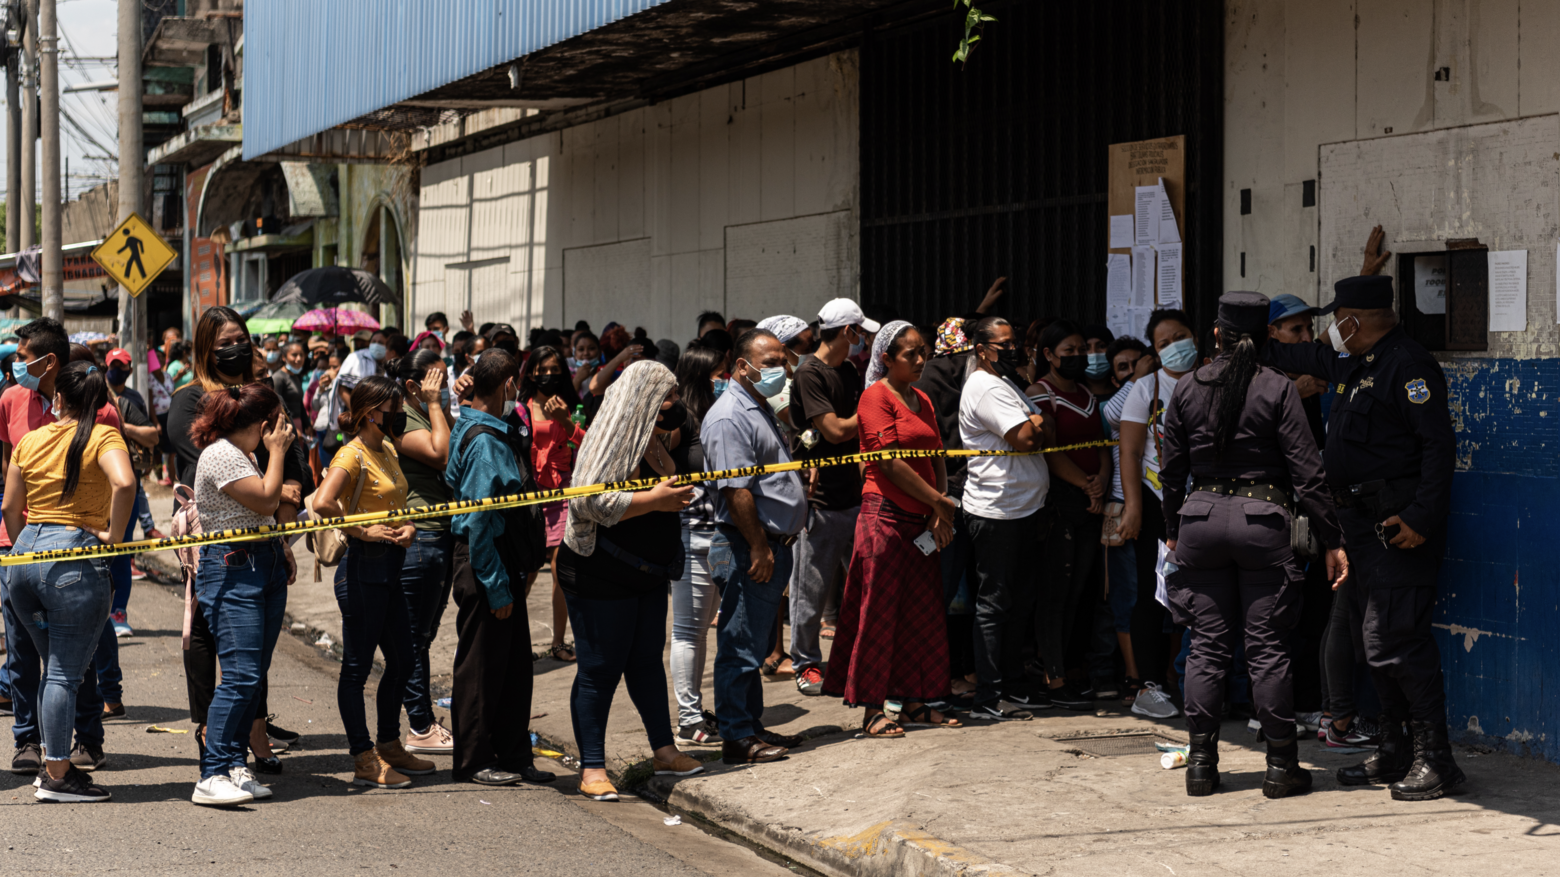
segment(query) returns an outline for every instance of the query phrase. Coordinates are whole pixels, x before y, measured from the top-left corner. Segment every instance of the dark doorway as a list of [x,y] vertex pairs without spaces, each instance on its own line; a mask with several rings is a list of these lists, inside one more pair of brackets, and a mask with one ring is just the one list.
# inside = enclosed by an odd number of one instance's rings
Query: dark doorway
[[1132,2],[1057,3],[1014,0],[978,4],[995,18],[964,69],[949,61],[963,27],[954,11],[911,26],[868,32],[861,48],[861,252],[863,301],[925,325],[973,309],[995,276],[1009,277],[1009,295],[999,311],[1018,322],[1044,316],[1103,322],[1108,234],[1106,205],[1108,144],[1181,134],[1187,137],[1185,300],[1195,322],[1207,324],[1221,289],[1223,3],[1206,0],[1180,3]]

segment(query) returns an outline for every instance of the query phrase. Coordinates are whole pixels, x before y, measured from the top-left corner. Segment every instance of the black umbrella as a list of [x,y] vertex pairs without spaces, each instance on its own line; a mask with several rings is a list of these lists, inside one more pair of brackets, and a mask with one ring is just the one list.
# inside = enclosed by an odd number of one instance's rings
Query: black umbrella
[[398,304],[399,300],[392,290],[378,277],[364,270],[328,266],[305,270],[288,279],[269,300],[274,303],[298,303],[311,306],[358,302],[374,304]]

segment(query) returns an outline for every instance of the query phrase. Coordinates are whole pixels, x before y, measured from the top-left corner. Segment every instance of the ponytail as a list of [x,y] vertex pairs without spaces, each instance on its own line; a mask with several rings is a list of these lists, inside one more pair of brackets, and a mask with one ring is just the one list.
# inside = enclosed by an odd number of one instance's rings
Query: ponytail
[[65,479],[61,498],[66,501],[71,498],[79,482],[83,456],[95,425],[96,413],[107,403],[108,389],[105,376],[96,366],[84,361],[69,363],[56,378],[56,389],[64,412],[76,418],[76,427],[67,451]]
[[1219,333],[1219,346],[1224,366],[1218,377],[1206,381],[1196,375],[1197,383],[1216,387],[1213,405],[1214,443],[1215,459],[1221,459],[1238,426],[1245,405],[1250,383],[1261,368],[1261,350],[1267,340],[1265,335],[1254,336],[1221,322],[1217,326]]

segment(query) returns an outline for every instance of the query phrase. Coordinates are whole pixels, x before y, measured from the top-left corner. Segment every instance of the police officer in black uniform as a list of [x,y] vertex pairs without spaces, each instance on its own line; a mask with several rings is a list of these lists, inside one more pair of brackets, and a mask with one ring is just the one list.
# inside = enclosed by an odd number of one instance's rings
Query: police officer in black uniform
[[1366,656],[1382,703],[1384,736],[1378,750],[1359,765],[1339,770],[1341,784],[1388,783],[1395,800],[1435,800],[1466,780],[1449,747],[1443,670],[1431,627],[1437,579],[1444,551],[1455,448],[1445,378],[1439,362],[1398,327],[1390,277],[1357,275],[1336,283],[1334,301],[1320,311],[1335,317],[1327,334],[1333,350],[1314,344],[1272,344],[1267,350],[1268,363],[1284,371],[1316,376],[1338,385],[1338,396],[1332,406],[1324,457],[1327,480],[1337,504],[1354,581],[1351,588],[1362,623]]
[[1167,593],[1177,621],[1191,627],[1193,637],[1186,669],[1186,714],[1190,737],[1187,795],[1209,795],[1218,787],[1217,746],[1225,682],[1238,640],[1243,636],[1257,715],[1269,745],[1263,791],[1270,799],[1308,792],[1313,779],[1298,763],[1290,653],[1286,638],[1299,616],[1304,573],[1295,561],[1291,538],[1292,517],[1298,510],[1308,514],[1319,540],[1326,546],[1329,578],[1338,582],[1348,574],[1337,519],[1324,485],[1321,460],[1296,384],[1280,371],[1263,367],[1259,359],[1268,339],[1269,299],[1255,292],[1231,292],[1220,298],[1215,329],[1219,358],[1180,380],[1166,410],[1161,476],[1168,545],[1178,568],[1167,576]]

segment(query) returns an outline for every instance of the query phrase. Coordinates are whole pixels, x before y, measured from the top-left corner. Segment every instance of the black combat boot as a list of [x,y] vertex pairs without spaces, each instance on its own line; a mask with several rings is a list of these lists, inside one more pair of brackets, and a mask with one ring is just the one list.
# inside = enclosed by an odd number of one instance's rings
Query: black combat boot
[[1413,721],[1412,726],[1414,759],[1406,777],[1390,786],[1391,795],[1395,800],[1412,801],[1425,801],[1437,799],[1450,792],[1467,778],[1455,762],[1448,738],[1447,724],[1439,722]]
[[1209,796],[1219,787],[1218,758],[1218,731],[1207,734],[1191,734],[1189,739],[1188,766],[1186,777],[1186,791],[1188,796]]
[[1267,767],[1263,785],[1263,793],[1267,798],[1274,799],[1303,794],[1311,790],[1313,776],[1298,764],[1298,742],[1296,736],[1292,735],[1282,739],[1268,738]]
[[1384,784],[1397,782],[1407,776],[1414,758],[1409,739],[1400,718],[1384,714],[1380,719],[1383,735],[1377,750],[1366,758],[1361,764],[1339,769],[1337,773],[1338,782],[1342,785]]

